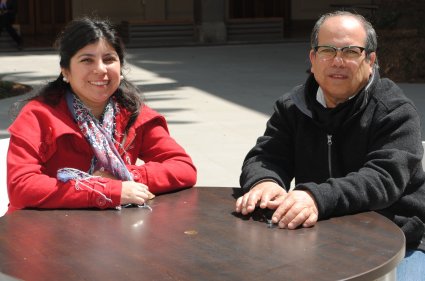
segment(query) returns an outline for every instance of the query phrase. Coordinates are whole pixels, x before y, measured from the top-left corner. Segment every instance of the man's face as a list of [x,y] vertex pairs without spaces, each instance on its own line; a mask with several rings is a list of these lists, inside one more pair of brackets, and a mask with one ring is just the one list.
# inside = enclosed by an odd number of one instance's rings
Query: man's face
[[[316,80],[322,89],[325,97],[326,103],[328,107],[335,107],[336,105],[345,101],[351,96],[355,95],[362,88],[366,85],[371,74],[376,57],[376,53],[371,53],[368,61],[365,51],[361,52],[360,56],[353,58],[345,57],[339,50],[334,58],[324,58],[313,50],[310,51],[311,70]],[[325,20],[320,29],[318,35],[318,45],[321,46],[325,45],[340,48],[348,46],[354,46],[365,47],[366,39],[366,33],[362,25],[356,18],[349,16],[334,16]]]

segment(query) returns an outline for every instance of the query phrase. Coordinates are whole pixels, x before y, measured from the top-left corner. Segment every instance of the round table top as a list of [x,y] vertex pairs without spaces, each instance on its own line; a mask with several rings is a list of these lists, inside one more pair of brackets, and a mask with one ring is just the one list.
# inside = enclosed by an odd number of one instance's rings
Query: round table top
[[158,196],[149,203],[152,209],[140,208],[130,208],[119,210],[21,210],[0,218],[0,272],[14,278],[26,280],[269,280],[374,280],[392,271],[404,256],[404,236],[400,229],[388,219],[374,212],[369,212],[320,221],[314,227],[291,230],[268,227],[261,209],[250,216],[241,216],[234,213],[235,195],[240,189],[212,187],[198,187]]

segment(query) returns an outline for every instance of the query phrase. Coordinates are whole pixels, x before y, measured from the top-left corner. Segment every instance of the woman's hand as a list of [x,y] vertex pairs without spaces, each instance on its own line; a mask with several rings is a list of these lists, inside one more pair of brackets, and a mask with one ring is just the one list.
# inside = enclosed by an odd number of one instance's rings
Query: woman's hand
[[114,179],[115,180],[117,179],[114,175],[107,171],[104,171],[98,170],[93,173],[93,176],[98,176],[106,178]]
[[149,191],[147,186],[143,184],[131,181],[123,181],[122,183],[121,200],[120,204],[122,205],[129,204],[136,204],[141,205],[145,203],[146,201],[151,199],[155,197],[156,196]]
[[[130,204],[137,204],[141,205],[148,200],[152,199],[156,196],[149,191],[147,186],[143,184],[130,181],[123,181],[122,185],[121,198],[121,205]],[[98,170],[93,173],[93,175],[116,180],[117,178],[113,175],[107,171],[102,171]]]

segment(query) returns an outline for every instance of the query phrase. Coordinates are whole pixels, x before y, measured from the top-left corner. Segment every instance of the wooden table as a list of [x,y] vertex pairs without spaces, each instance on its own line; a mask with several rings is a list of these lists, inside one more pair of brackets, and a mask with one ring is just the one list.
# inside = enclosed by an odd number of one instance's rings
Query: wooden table
[[240,189],[204,187],[199,187],[157,197],[150,204],[153,210],[134,208],[115,210],[28,210],[18,211],[0,218],[0,272],[13,278],[28,280],[267,280],[373,280],[392,272],[404,255],[404,237],[400,229],[390,221],[375,212],[370,212],[320,221],[316,226],[307,229],[287,230],[267,227],[263,213],[258,211],[249,217],[241,217],[233,213],[235,200],[233,196]]

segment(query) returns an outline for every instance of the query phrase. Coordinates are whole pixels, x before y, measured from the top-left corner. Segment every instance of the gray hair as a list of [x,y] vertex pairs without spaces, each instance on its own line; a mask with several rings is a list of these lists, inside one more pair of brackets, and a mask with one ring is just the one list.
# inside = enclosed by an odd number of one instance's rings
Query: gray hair
[[[377,37],[376,32],[371,23],[367,20],[360,14],[356,14],[346,11],[336,11],[334,12],[326,13],[319,18],[315,24],[312,31],[311,36],[311,49],[318,45],[318,36],[320,28],[326,19],[337,16],[348,16],[353,17],[359,21],[363,26],[366,33],[366,39],[365,46],[366,58],[369,59],[371,52],[376,52],[377,48]],[[376,62],[377,65],[377,59]]]

